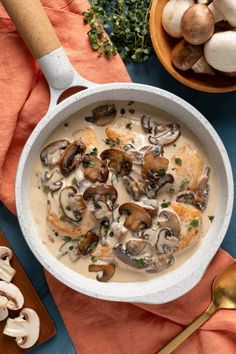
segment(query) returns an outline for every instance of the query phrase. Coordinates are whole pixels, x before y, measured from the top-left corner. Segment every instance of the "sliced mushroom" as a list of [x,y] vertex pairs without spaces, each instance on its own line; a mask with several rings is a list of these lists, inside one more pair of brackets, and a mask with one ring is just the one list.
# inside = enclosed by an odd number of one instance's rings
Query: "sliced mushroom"
[[143,168],[142,173],[144,177],[145,178],[150,179],[154,179],[156,180],[165,175],[167,169],[169,164],[169,160],[162,156],[160,147],[153,147],[146,152],[143,158]]
[[40,321],[39,317],[34,309],[25,308],[21,310],[21,311],[18,317],[13,319],[9,318],[7,321],[3,331],[4,334],[11,337],[15,337],[18,346],[23,349],[27,349],[33,346],[37,341],[39,337],[40,329]]
[[[137,258],[130,255],[128,251],[122,244],[119,244],[113,248],[113,252],[114,254],[119,260],[133,268],[139,269],[143,269],[147,268],[150,263],[150,259],[141,258]],[[141,259],[142,261],[139,260]]]
[[142,165],[143,161],[143,157],[146,151],[153,147],[149,145],[143,147],[139,150],[136,150],[136,149],[133,144],[129,143],[130,144],[126,144],[123,148],[123,150],[127,152],[127,153],[132,159],[132,163],[136,165]]
[[146,272],[151,273],[155,273],[159,272],[168,268],[174,264],[175,260],[174,256],[169,254],[163,254],[158,256],[152,261],[152,262],[146,271]]
[[109,160],[109,167],[115,171],[117,175],[118,174],[122,176],[128,175],[131,172],[132,168],[132,160],[130,156],[124,151],[123,151],[119,149],[112,148],[114,149],[108,149],[103,151],[100,156],[104,160]]
[[83,167],[83,172],[85,177],[89,180],[93,182],[97,182],[104,183],[108,180],[109,170],[105,162],[95,156],[85,155],[82,161]]
[[201,210],[205,210],[206,209],[209,195],[209,184],[208,184],[210,172],[210,168],[208,167],[206,167],[203,174],[200,179],[199,183],[196,189],[196,203],[197,207]]
[[77,168],[82,158],[82,155],[86,149],[85,145],[81,142],[79,141],[75,141],[69,145],[63,153],[60,158],[60,159],[59,163],[61,172],[63,175],[67,175]]
[[107,246],[108,244],[107,240],[107,236],[110,226],[110,221],[109,219],[105,217],[100,223],[99,235],[100,237],[100,242],[102,246]]
[[142,197],[141,196],[145,194],[145,182],[140,174],[133,170],[128,176],[124,176],[122,177],[122,181],[124,184],[126,188],[127,193],[131,195],[134,200],[138,200]]
[[152,218],[153,216],[153,218],[157,215],[158,211],[158,203],[156,199],[149,199],[145,196],[143,197],[140,198],[140,199],[136,204],[142,207],[148,211]]
[[156,247],[158,255],[162,254],[173,253],[178,247],[180,242],[179,237],[173,235],[171,230],[168,228],[164,228],[162,229],[161,229],[158,235],[158,239],[156,243]]
[[79,241],[73,240],[75,241],[71,241],[63,243],[60,248],[59,251],[62,256],[68,255],[70,260],[74,263],[75,262],[79,259],[81,255],[80,256],[79,247]]
[[171,174],[167,174],[163,176],[156,180],[151,181],[147,184],[146,189],[146,194],[148,198],[152,199],[156,198],[158,191],[162,188],[167,184],[171,184],[174,182],[174,178]]
[[91,253],[97,246],[99,241],[99,237],[95,232],[89,231],[84,235],[82,236],[83,238],[79,245],[79,251],[82,256],[85,256]]
[[196,204],[196,196],[194,192],[190,191],[185,191],[181,192],[177,195],[176,200],[176,201],[180,203],[184,203],[194,205]]
[[103,105],[99,106],[92,110],[92,116],[90,117],[85,117],[86,121],[96,124],[98,126],[104,126],[109,124],[115,119],[117,111],[114,104],[105,104],[107,105]]
[[180,235],[181,229],[181,225],[180,220],[176,212],[170,209],[166,208],[167,209],[162,210],[159,215],[160,218],[164,218],[164,221],[160,220],[160,228],[164,228],[163,229],[167,228],[171,231],[171,235],[173,235],[177,237]]
[[115,264],[111,263],[109,264],[99,264],[101,265],[95,264],[90,264],[88,269],[90,273],[91,272],[102,272],[102,274],[101,276],[97,275],[96,278],[98,281],[102,282],[106,282],[111,279],[115,272],[116,267]]
[[10,283],[12,280],[16,272],[14,268],[12,268],[10,264],[10,260],[11,260],[13,255],[12,250],[7,247],[1,246],[0,247],[0,279],[8,283]]
[[123,203],[119,208],[119,212],[122,216],[122,214],[127,214],[126,221],[125,219],[124,225],[125,227],[134,232],[139,230],[141,228],[150,228],[152,224],[152,219],[148,211],[142,207],[136,204],[132,203]]
[[78,190],[73,186],[70,186],[63,188],[61,192],[59,198],[60,205],[64,214],[67,219],[67,220],[72,221],[77,223],[81,221],[83,216],[83,214],[86,209],[86,205],[84,200],[82,196],[78,194]]
[[213,14],[207,6],[202,4],[194,4],[186,10],[181,19],[181,31],[184,38],[188,43],[195,45],[200,45],[206,42],[213,35],[214,31],[214,23],[215,23]]
[[10,310],[14,310],[14,311],[18,310],[23,307],[24,302],[24,298],[21,292],[18,287],[11,283],[8,283],[4,281],[0,281],[0,321],[5,319],[8,315],[8,309]]
[[111,223],[110,230],[118,240],[123,238],[124,237],[128,234],[128,229],[124,226],[122,222],[115,221]]
[[153,119],[149,116],[143,115],[141,118],[141,123],[144,130],[144,131],[153,135],[157,132],[161,132],[165,131],[165,125],[160,123],[158,123],[152,120]]
[[160,229],[155,226],[150,227],[152,228],[142,230],[142,229],[137,231],[134,236],[140,239],[152,241],[157,239],[158,234],[159,230]]
[[142,126],[145,131],[151,134],[148,139],[149,141],[152,145],[165,146],[170,144],[177,140],[177,139],[180,135],[180,128],[179,124],[175,123],[163,124],[159,124],[153,121],[150,117],[144,115],[141,119]]
[[60,158],[63,152],[68,146],[70,144],[68,140],[64,139],[62,139],[54,142],[48,145],[42,150],[40,154],[40,158],[43,164],[44,165],[51,168],[55,166],[59,163]]
[[148,257],[144,259],[152,258],[151,257],[153,256],[154,250],[151,244],[144,240],[140,239],[135,239],[133,240],[129,240],[126,244],[126,249],[128,253],[132,256]]
[[57,169],[56,169],[51,173],[51,175],[49,171],[44,171],[41,177],[41,182],[42,184],[46,189],[48,191],[54,192],[59,190],[62,186],[63,184],[62,180],[63,178],[59,170]]

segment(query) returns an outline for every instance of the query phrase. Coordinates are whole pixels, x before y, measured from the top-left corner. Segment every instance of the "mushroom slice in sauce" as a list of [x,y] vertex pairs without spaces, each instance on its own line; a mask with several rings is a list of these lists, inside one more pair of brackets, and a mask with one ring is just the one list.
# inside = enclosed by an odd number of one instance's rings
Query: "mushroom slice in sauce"
[[148,211],[144,208],[136,204],[132,203],[123,203],[119,208],[119,212],[122,216],[122,214],[127,214],[124,224],[125,227],[134,232],[139,230],[141,228],[150,228],[152,224],[152,219]]
[[146,197],[141,197],[137,203],[136,201],[136,204],[142,207],[149,212],[149,213],[153,218],[157,215],[158,211],[158,203],[156,199],[149,199]]
[[133,240],[129,240],[126,244],[126,249],[128,253],[132,256],[148,257],[146,259],[151,258],[154,252],[154,250],[151,244],[144,240],[139,239],[135,239]]
[[136,165],[142,165],[143,163],[143,157],[146,151],[147,151],[153,147],[149,145],[143,147],[139,150],[136,150],[133,144],[129,143],[128,144],[124,145],[123,150],[127,152],[127,153],[132,159],[132,163]]
[[175,260],[174,256],[169,254],[163,254],[158,256],[154,259],[153,259],[151,264],[146,271],[148,273],[155,273],[159,272],[168,268],[174,264]]
[[113,210],[115,202],[116,202],[118,194],[116,189],[115,187],[111,185],[102,184],[99,184],[91,186],[90,187],[86,189],[83,195],[83,198],[87,201],[92,200],[94,204],[95,209],[100,207],[98,202],[102,202],[107,204],[111,211],[112,210]]
[[54,142],[48,145],[41,151],[40,156],[41,161],[43,164],[44,165],[51,168],[55,166],[59,163],[60,158],[63,152],[68,146],[70,144],[68,140],[64,139],[62,139]]
[[147,267],[150,263],[150,259],[140,258],[135,257],[130,254],[126,248],[124,248],[124,245],[120,244],[119,244],[113,248],[113,252],[114,254],[119,260],[133,268],[139,269],[143,269]]
[[190,191],[185,191],[178,193],[178,194],[176,198],[176,201],[180,203],[184,203],[194,205],[196,205],[196,196],[194,192]]
[[101,265],[95,264],[90,264],[88,268],[89,272],[102,272],[102,274],[101,276],[97,275],[96,278],[98,281],[102,282],[106,282],[111,279],[115,272],[116,267],[115,264],[111,263],[109,264],[99,264]]
[[82,220],[82,216],[86,208],[86,205],[84,200],[82,196],[78,194],[78,193],[77,189],[73,186],[69,186],[62,189],[62,190],[59,197],[60,205],[64,214],[67,219],[68,220],[74,222],[79,222]]
[[100,156],[104,160],[109,160],[109,167],[114,170],[117,174],[123,176],[127,175],[131,172],[132,168],[132,159],[126,152],[119,149],[112,148],[114,149],[108,149],[103,151]]
[[85,256],[91,253],[97,246],[99,241],[99,237],[95,232],[89,231],[84,235],[82,236],[83,240],[79,243],[79,251],[82,256]]
[[85,178],[93,182],[98,182],[102,183],[106,182],[109,174],[109,170],[104,161],[95,156],[85,155],[82,161],[83,167],[83,171]]
[[63,177],[58,169],[56,169],[51,173],[51,175],[49,171],[44,171],[41,177],[41,182],[43,186],[44,188],[45,186],[46,191],[48,190],[52,192],[56,192],[57,191],[62,187],[63,183],[62,181]]
[[85,117],[85,120],[94,124],[98,126],[104,126],[109,124],[115,119],[116,115],[117,112],[114,104],[105,104],[107,105],[103,105],[99,106],[92,110],[92,116],[90,117]]
[[137,172],[133,170],[128,176],[124,176],[122,177],[122,181],[124,184],[126,188],[127,193],[130,194],[135,201],[139,200],[141,197],[141,196],[145,194],[145,182],[141,175],[137,173]]
[[158,191],[167,184],[171,184],[174,182],[174,178],[173,175],[169,174],[167,174],[162,177],[159,177],[159,179],[151,181],[147,184],[146,189],[145,191],[148,198],[152,199],[156,198]]
[[80,258],[79,245],[79,241],[78,241],[74,240],[76,241],[71,241],[63,243],[60,248],[59,251],[61,256],[68,255],[70,260],[74,263],[75,262]]
[[206,209],[209,195],[209,186],[208,182],[209,180],[210,168],[208,167],[206,167],[203,174],[200,179],[199,183],[196,189],[196,205],[200,210],[204,210]]
[[165,174],[169,164],[169,160],[162,156],[162,149],[159,147],[154,147],[150,149],[144,154],[143,161],[143,170],[142,172],[145,178],[150,179],[157,179]]
[[83,154],[86,148],[84,144],[79,141],[75,141],[69,145],[63,153],[60,158],[60,159],[59,163],[61,172],[63,175],[67,175],[71,172],[76,169],[80,162],[82,158],[82,154]]
[[164,221],[159,221],[160,223],[160,228],[168,228],[171,232],[171,234],[175,236],[179,236],[181,231],[181,225],[180,220],[176,212],[166,208],[167,209],[162,210],[159,215],[160,218],[164,218]]
[[100,238],[100,242],[102,246],[107,246],[108,244],[107,240],[107,236],[110,226],[110,220],[106,217],[101,221],[100,225],[99,234]]
[[170,229],[164,228],[162,229],[161,229],[158,235],[158,239],[156,243],[156,247],[158,255],[159,254],[164,254],[171,253],[175,252],[178,248],[180,241],[178,237],[173,235]]

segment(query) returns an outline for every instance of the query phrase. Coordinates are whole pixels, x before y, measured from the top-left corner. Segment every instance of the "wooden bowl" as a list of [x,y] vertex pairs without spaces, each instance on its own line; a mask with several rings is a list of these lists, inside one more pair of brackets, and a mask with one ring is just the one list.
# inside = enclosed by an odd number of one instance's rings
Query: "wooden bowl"
[[200,91],[214,93],[219,93],[235,91],[236,89],[236,77],[232,78],[224,75],[218,72],[213,76],[202,74],[197,74],[190,70],[185,72],[177,69],[173,66],[171,59],[171,55],[173,47],[178,43],[179,39],[175,39],[169,36],[165,31],[162,25],[162,13],[165,6],[168,0],[153,0],[150,16],[150,27],[151,39],[157,56],[162,64],[169,73],[176,79],[187,86]]

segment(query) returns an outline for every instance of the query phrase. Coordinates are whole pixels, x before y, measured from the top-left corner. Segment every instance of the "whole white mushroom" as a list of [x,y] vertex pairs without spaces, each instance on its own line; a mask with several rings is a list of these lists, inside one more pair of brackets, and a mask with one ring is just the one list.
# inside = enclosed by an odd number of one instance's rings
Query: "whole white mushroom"
[[181,28],[181,19],[184,13],[189,7],[195,3],[194,0],[170,0],[166,5],[163,11],[162,16],[162,24],[166,32],[171,36],[175,38],[180,38],[182,37]]
[[224,20],[225,19],[232,27],[235,27],[236,25],[236,1],[234,0],[214,0],[213,3],[215,6],[219,11],[222,15]]

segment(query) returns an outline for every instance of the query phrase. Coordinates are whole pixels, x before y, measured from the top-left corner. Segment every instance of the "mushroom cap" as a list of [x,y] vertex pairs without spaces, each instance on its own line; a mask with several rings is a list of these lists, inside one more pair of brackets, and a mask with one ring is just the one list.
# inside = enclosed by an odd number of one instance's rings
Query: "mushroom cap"
[[99,241],[99,237],[95,232],[89,231],[84,235],[82,236],[84,241],[80,242],[79,247],[80,254],[83,256],[85,256],[91,253],[97,246]]
[[0,259],[8,258],[10,260],[12,259],[13,253],[11,249],[7,247],[3,246],[0,246]]
[[158,255],[163,254],[172,254],[178,249],[180,242],[179,238],[173,235],[170,229],[168,228],[164,228],[162,229],[161,229],[158,235],[158,238],[156,243],[156,247]]
[[63,153],[60,158],[59,164],[60,166],[61,173],[66,176],[67,175],[71,172],[76,169],[80,162],[82,157],[82,155],[86,149],[85,145],[81,142],[79,141],[75,141],[69,145],[68,146]]
[[139,262],[137,258],[130,255],[128,251],[124,248],[122,244],[117,244],[113,249],[113,254],[121,261],[129,266],[133,268],[139,269],[143,269],[149,266],[149,260],[145,260],[144,258],[143,262]]
[[122,176],[128,175],[131,172],[132,168],[132,158],[124,151],[120,149],[119,149],[111,148],[113,149],[108,149],[103,151],[100,156],[103,160],[110,160],[109,165],[109,167],[113,169],[116,173]]
[[111,185],[101,184],[98,184],[91,186],[86,189],[83,195],[84,200],[88,200],[93,199],[105,201],[109,200],[114,204],[116,200],[118,195],[117,191],[115,187]]
[[181,24],[181,19],[184,13],[194,2],[193,0],[172,0],[168,1],[163,11],[162,16],[162,24],[166,32],[171,36],[177,38],[181,38],[182,36],[180,22]]
[[134,203],[123,203],[119,208],[119,213],[122,214],[127,214],[127,216],[124,225],[126,228],[134,232],[139,230],[139,229],[145,225],[146,228],[150,228],[152,224],[152,219],[149,212],[144,208]]
[[83,166],[83,171],[85,178],[93,182],[97,182],[104,183],[108,180],[109,170],[104,161],[95,156],[85,155],[82,160]]
[[89,272],[102,272],[102,274],[101,276],[97,275],[96,279],[101,282],[106,282],[111,279],[115,272],[116,267],[115,264],[111,263],[109,264],[99,264],[101,265],[95,264],[90,264],[88,268]]
[[194,4],[186,10],[181,20],[181,28],[182,34],[185,40],[191,44],[195,45],[199,45],[205,43],[213,35],[214,31],[214,17],[212,13],[206,5],[198,4]]
[[41,177],[41,181],[42,185],[48,188],[51,192],[55,192],[59,190],[62,186],[63,184],[62,179],[62,175],[61,175],[59,170],[57,169],[55,169],[50,175],[50,172],[45,170]]
[[12,250],[7,247],[1,246],[0,247],[0,280],[2,280],[8,283],[10,283],[14,276],[16,272],[14,268],[12,268],[10,264],[10,260],[12,259],[13,254]]
[[166,208],[160,212],[159,217],[166,219],[164,221],[160,221],[160,228],[166,228],[170,230],[172,235],[177,236],[179,236],[181,231],[181,225],[180,220],[176,212],[170,209]]
[[201,46],[198,46],[192,45],[187,42],[183,39],[175,46],[172,52],[172,61],[174,65],[174,66],[183,71],[185,71],[191,69],[194,64],[201,58],[203,54],[203,50]]
[[53,167],[59,163],[60,157],[63,152],[67,147],[70,144],[68,140],[66,139],[62,139],[53,142],[48,145],[41,151],[40,156],[41,161],[43,164],[44,165],[50,167],[50,168]]
[[204,49],[205,56],[208,63],[214,68],[220,71],[227,72],[232,72],[236,71],[236,31],[226,31],[224,32],[219,32],[214,34],[209,41],[205,44]]
[[160,155],[160,149],[157,147],[152,147],[152,148],[148,150],[145,154],[143,158],[143,168],[142,172],[145,178],[150,179],[148,178],[152,178],[156,179],[164,175],[167,169],[169,164],[169,160],[164,157]]
[[4,281],[0,281],[0,296],[6,297],[8,300],[6,307],[11,310],[17,310],[21,309],[24,303],[24,298],[21,292],[18,287],[11,283],[7,283]]
[[85,117],[85,120],[92,123],[96,124],[98,126],[104,126],[110,123],[115,119],[117,111],[114,104],[105,104],[107,105],[102,105],[97,107],[92,110],[92,116],[90,117]]
[[60,205],[64,214],[67,219],[67,220],[75,222],[80,222],[82,218],[82,214],[83,214],[86,208],[86,205],[84,200],[82,196],[78,194],[78,190],[73,186],[68,186],[64,188],[63,188],[60,193],[59,198]]
[[222,14],[224,18],[231,26],[236,27],[236,4],[235,0],[214,0],[214,2],[213,3]]
[[209,189],[210,189],[208,184],[210,172],[210,167],[206,167],[204,171],[202,177],[201,175],[200,180],[196,189],[196,205],[200,210],[204,210],[206,209],[209,195]]

